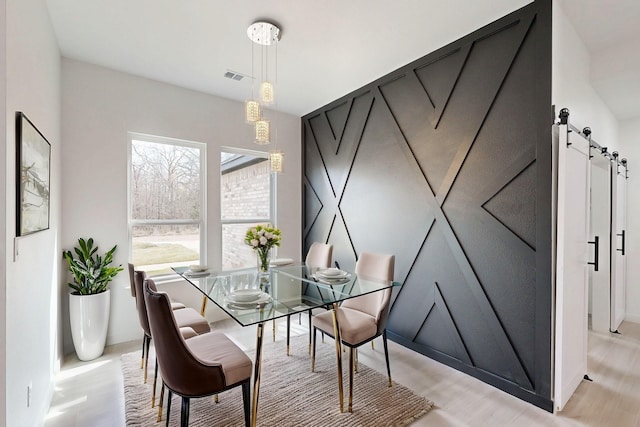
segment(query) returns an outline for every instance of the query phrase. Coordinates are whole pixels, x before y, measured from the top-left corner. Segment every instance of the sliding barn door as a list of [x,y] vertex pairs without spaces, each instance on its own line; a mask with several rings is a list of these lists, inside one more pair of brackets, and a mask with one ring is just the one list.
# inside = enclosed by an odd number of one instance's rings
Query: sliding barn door
[[556,411],[561,411],[587,372],[588,294],[588,283],[589,195],[590,177],[589,142],[576,132],[569,130],[567,125],[559,125],[558,155],[557,228],[556,312],[555,337],[555,363],[554,406]]
[[[590,282],[589,305],[591,316],[591,329],[598,332],[608,332],[610,328],[610,312],[611,262],[610,258],[611,238],[611,164],[611,160],[596,150],[592,150],[591,166],[590,241],[598,241],[598,268],[589,268]],[[592,256],[595,261],[595,243],[591,249]]]
[[613,174],[612,183],[612,216],[613,220],[612,229],[612,248],[611,257],[612,261],[611,288],[611,331],[616,331],[623,320],[625,315],[625,308],[626,258],[625,254],[626,238],[626,184],[625,169],[619,166],[612,167]]

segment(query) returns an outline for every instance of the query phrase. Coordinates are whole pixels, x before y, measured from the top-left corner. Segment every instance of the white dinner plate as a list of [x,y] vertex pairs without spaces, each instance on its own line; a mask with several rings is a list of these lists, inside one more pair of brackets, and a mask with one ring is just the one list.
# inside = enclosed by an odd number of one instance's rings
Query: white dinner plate
[[289,258],[278,258],[270,261],[270,265],[275,266],[281,266],[288,265],[293,263],[293,259]]
[[316,272],[316,277],[330,279],[343,279],[347,277],[349,277],[349,273],[338,269],[336,268],[331,268],[329,269],[323,270]]
[[258,289],[238,289],[230,293],[227,298],[231,301],[237,303],[253,303],[261,299],[265,294],[265,293]]
[[196,278],[197,277],[205,277],[209,275],[211,273],[210,272],[206,270],[202,271],[196,271],[188,270],[183,273],[187,276]]
[[349,282],[350,278],[347,276],[348,277],[336,278],[332,278],[318,277],[316,274],[316,279],[321,283],[329,285],[339,285],[344,284]]
[[266,293],[261,293],[256,300],[252,301],[239,301],[235,300],[231,294],[225,298],[227,303],[234,308],[254,308],[258,305],[267,303],[271,301],[271,296]]

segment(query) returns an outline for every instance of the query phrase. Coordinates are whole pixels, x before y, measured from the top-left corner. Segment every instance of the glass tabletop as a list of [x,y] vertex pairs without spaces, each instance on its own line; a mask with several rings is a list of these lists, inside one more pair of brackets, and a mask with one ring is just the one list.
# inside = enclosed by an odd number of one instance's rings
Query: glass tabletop
[[330,275],[323,270],[308,267],[303,264],[273,267],[265,274],[261,274],[254,268],[229,271],[191,273],[188,267],[173,267],[173,270],[239,323],[246,326],[301,312],[318,307],[324,307],[344,300],[391,287],[395,282],[383,281],[359,277],[354,273],[346,272]]

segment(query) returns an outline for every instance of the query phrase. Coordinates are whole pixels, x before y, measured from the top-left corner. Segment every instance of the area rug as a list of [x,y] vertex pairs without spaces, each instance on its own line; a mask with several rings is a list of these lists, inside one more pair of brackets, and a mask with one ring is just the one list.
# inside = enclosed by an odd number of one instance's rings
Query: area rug
[[[258,426],[274,427],[301,426],[406,426],[430,411],[434,403],[395,382],[389,388],[387,377],[359,362],[358,371],[354,376],[353,413],[340,413],[336,372],[335,347],[332,341],[317,345],[315,373],[311,372],[306,337],[295,337],[292,341],[290,356],[286,355],[285,347],[282,342],[266,343],[263,350],[263,360],[257,422]],[[126,426],[164,426],[166,421],[166,393],[162,423],[156,423],[157,408],[151,408],[150,401],[152,390],[154,353],[149,360],[149,377],[147,385],[143,383],[143,373],[140,367],[140,351],[122,355],[122,366],[124,381]],[[212,397],[192,399],[189,425],[193,427],[228,426],[244,426],[241,386],[219,395],[219,403],[215,404]],[[174,396],[171,407],[171,426],[179,425],[181,403],[178,396]],[[346,412],[348,401],[348,360],[346,351],[343,358],[344,384],[344,407]],[[253,360],[255,356],[253,350],[248,356]]]

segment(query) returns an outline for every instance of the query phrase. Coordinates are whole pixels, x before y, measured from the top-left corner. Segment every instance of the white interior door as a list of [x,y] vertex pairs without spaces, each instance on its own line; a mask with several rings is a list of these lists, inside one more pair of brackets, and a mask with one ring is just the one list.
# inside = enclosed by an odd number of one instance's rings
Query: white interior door
[[624,319],[626,310],[626,295],[625,291],[626,281],[626,258],[625,254],[626,248],[626,181],[623,167],[612,167],[612,216],[613,220],[612,229],[616,233],[612,233],[611,254],[612,265],[611,278],[611,331],[617,331],[620,324]]
[[554,407],[556,411],[561,411],[580,383],[587,371],[588,297],[588,273],[589,205],[590,167],[588,141],[576,132],[569,131],[567,125],[560,125],[558,134],[557,207],[557,232],[555,312]]
[[[596,151],[591,159],[590,227],[590,242],[598,241],[598,269],[589,268],[589,312],[591,316],[591,329],[600,332],[609,332],[610,326],[610,310],[611,262],[610,256],[611,236],[611,160]],[[590,245],[590,260],[595,260],[596,251],[594,245]]]

